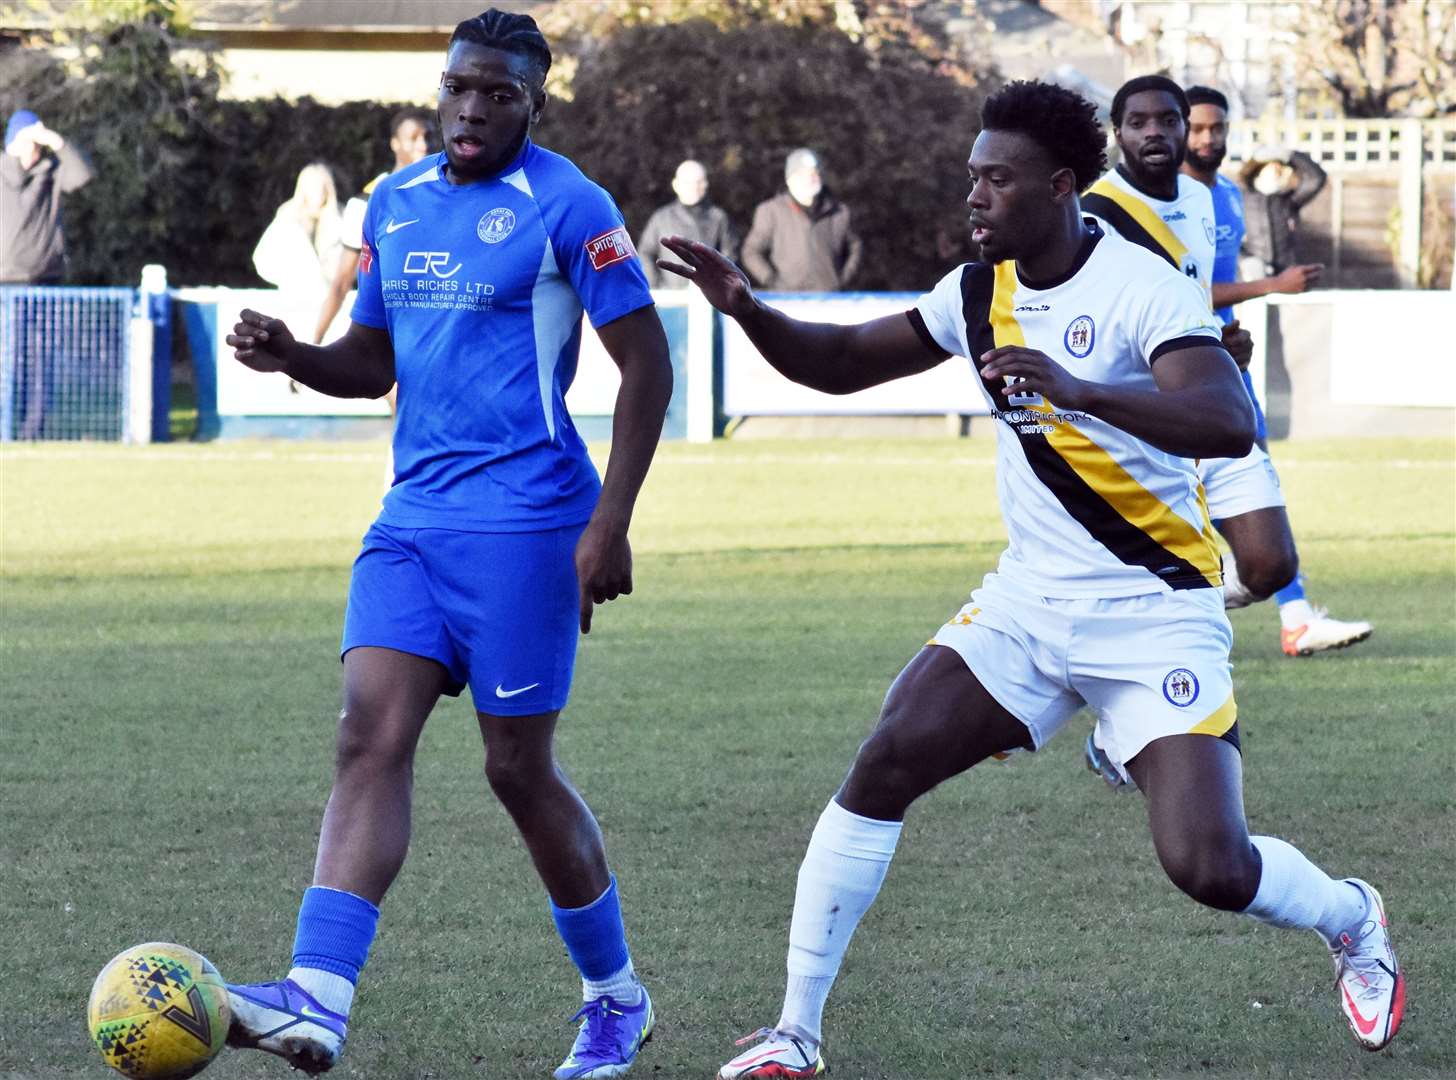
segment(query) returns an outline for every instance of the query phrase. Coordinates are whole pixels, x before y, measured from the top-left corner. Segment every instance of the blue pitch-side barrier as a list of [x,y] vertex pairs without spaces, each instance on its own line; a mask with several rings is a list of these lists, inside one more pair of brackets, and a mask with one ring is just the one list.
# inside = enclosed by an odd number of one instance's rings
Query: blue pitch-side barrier
[[148,442],[167,438],[170,397],[170,312],[167,294],[144,293],[135,289],[106,287],[0,286],[0,441],[81,440]]
[[[250,307],[277,315],[307,333],[316,311],[289,304],[276,290],[166,289],[162,268],[148,268],[156,277],[146,289],[0,286],[0,442],[39,440],[164,441],[168,438],[173,317],[178,317],[193,369],[199,418],[197,437],[355,437],[388,433],[388,408],[382,401],[333,399],[295,385],[282,375],[251,372],[235,361],[224,340],[241,308]],[[1444,291],[1327,291],[1251,302],[1240,307],[1241,322],[1255,334],[1255,358],[1250,370],[1276,436],[1446,433],[1456,401],[1456,364],[1440,343],[1456,302]],[[985,414],[988,410],[965,360],[953,357],[929,371],[851,395],[824,395],[784,380],[761,358],[736,324],[717,315],[693,288],[657,291],[658,310],[668,338],[675,380],[664,436],[706,442],[722,432],[726,417],[813,415],[846,416]],[[567,404],[586,438],[607,438],[620,376],[593,331],[584,325],[580,364]],[[850,324],[907,310],[916,298],[908,293],[770,294],[766,299],[797,318]],[[1400,379],[1372,373],[1372,357],[1399,357]],[[348,326],[345,313],[332,333]]]

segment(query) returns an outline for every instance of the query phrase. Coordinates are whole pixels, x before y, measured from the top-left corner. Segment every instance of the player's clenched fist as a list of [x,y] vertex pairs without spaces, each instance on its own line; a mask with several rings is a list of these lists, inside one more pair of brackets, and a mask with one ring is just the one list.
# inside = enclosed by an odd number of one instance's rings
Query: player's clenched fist
[[226,338],[226,343],[234,348],[236,359],[252,369],[267,372],[283,370],[285,358],[296,342],[293,336],[282,321],[245,308],[240,314],[240,321],[234,325],[233,333]]
[[1002,346],[983,354],[982,378],[993,380],[1001,377],[1011,381],[1000,392],[1005,396],[1027,393],[1036,393],[1063,408],[1081,408],[1084,403],[1085,381],[1077,378],[1042,352],[1021,346]]

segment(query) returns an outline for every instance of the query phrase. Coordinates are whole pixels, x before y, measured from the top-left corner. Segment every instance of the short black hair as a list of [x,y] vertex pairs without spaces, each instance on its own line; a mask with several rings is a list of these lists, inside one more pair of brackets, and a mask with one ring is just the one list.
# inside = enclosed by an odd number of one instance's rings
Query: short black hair
[[530,62],[535,89],[542,89],[552,62],[551,49],[533,17],[523,14],[506,12],[493,8],[459,23],[452,34],[448,47],[462,41],[497,49],[524,57]]
[[1121,127],[1126,104],[1128,99],[1135,94],[1146,91],[1164,91],[1170,93],[1177,101],[1184,121],[1188,119],[1190,108],[1188,99],[1182,87],[1170,78],[1160,75],[1145,75],[1133,78],[1122,85],[1115,94],[1110,111],[1111,119],[1114,127]]
[[427,110],[419,108],[406,108],[395,113],[391,118],[389,130],[391,139],[397,137],[400,129],[405,124],[412,121],[429,131],[433,127],[434,118]]
[[1188,88],[1186,92],[1186,98],[1190,107],[1201,105],[1215,105],[1226,113],[1230,110],[1228,100],[1224,94],[1215,88],[1201,85],[1197,85]]
[[1049,155],[1057,165],[1073,170],[1078,192],[1082,192],[1106,171],[1106,136],[1093,104],[1075,92],[1057,85],[1036,80],[1018,80],[1009,83],[984,100],[981,110],[982,129],[1017,133],[1028,137]]

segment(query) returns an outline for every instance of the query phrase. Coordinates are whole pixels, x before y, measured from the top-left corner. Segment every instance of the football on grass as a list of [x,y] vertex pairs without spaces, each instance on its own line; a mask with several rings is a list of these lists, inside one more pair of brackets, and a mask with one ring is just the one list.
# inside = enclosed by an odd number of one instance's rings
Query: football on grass
[[108,962],[94,981],[87,1007],[88,1030],[107,1065],[132,1080],[173,1080],[193,1076],[207,1066],[223,1047],[231,1018],[225,984],[217,969],[202,955],[182,945],[154,942],[130,947]]

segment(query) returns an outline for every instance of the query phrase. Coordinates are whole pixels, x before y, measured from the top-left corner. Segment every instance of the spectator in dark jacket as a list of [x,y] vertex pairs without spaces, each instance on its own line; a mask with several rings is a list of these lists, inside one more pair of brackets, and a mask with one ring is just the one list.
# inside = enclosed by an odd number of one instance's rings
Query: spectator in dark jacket
[[787,155],[785,171],[786,191],[756,207],[751,229],[743,245],[743,266],[755,280],[767,290],[832,292],[845,289],[857,273],[862,257],[862,242],[852,230],[849,209],[823,188],[818,158],[811,150],[800,148]]
[[705,166],[694,160],[685,160],[677,167],[671,186],[677,198],[672,202],[658,208],[651,216],[637,243],[638,257],[650,285],[655,288],[684,288],[692,284],[682,276],[662,272],[656,265],[656,259],[664,254],[658,245],[662,237],[676,235],[716,248],[732,261],[738,260],[739,239],[725,212],[707,198],[709,184]]
[[0,157],[0,283],[59,284],[65,269],[64,237],[61,222],[61,198],[88,183],[93,175],[83,156],[57,133],[45,127],[33,112],[21,109],[10,117],[5,134],[5,152]]
[[1263,276],[1277,274],[1299,263],[1296,242],[1299,211],[1316,197],[1327,181],[1326,173],[1312,158],[1301,152],[1261,146],[1241,169],[1240,176],[1244,190],[1246,232],[1243,247],[1247,255],[1263,263]]

